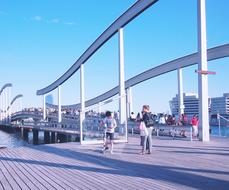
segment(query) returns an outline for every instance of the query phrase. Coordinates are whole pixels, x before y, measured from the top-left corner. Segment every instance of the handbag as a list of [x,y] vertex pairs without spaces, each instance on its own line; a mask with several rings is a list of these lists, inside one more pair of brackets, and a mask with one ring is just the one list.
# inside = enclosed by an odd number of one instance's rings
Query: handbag
[[140,132],[140,136],[148,136],[148,131],[145,125],[145,122],[143,121],[141,121],[139,127]]

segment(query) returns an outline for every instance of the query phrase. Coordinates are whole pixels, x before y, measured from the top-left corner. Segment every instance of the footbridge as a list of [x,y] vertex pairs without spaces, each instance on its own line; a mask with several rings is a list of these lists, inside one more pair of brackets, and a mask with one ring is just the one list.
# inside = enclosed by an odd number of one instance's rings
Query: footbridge
[[[11,101],[11,88],[13,87],[12,83],[7,83],[1,88],[0,93],[0,124],[3,125],[9,125],[11,122],[11,117],[12,113],[14,113],[20,110],[21,110],[21,102],[16,101],[19,99],[19,100],[24,96],[21,94],[16,95]],[[18,102],[20,104],[19,106],[15,104]]]
[[[197,30],[198,32],[198,52],[182,57],[160,65],[137,75],[125,81],[124,74],[124,36],[123,34],[125,26],[146,10],[157,2],[157,0],[139,0],[126,11],[105,30],[88,48],[68,70],[64,74],[51,84],[37,91],[37,95],[43,95],[43,119],[46,119],[46,104],[45,99],[46,95],[57,88],[58,88],[58,122],[62,123],[61,104],[61,85],[67,81],[75,72],[80,71],[80,103],[74,105],[76,109],[79,109],[80,137],[81,143],[83,143],[83,131],[85,118],[86,108],[87,107],[102,103],[117,94],[119,94],[119,125],[125,141],[127,141],[127,113],[131,112],[131,98],[131,87],[132,87],[151,78],[176,70],[178,74],[178,83],[179,105],[179,114],[184,113],[183,91],[182,68],[197,64],[198,64],[198,74],[199,104],[199,114],[200,126],[199,128],[200,140],[205,141],[209,141],[208,91],[208,61],[209,61],[229,56],[229,44],[225,44],[220,46],[214,47],[207,50],[206,40],[206,23],[205,0],[198,0],[197,6],[198,20]],[[89,58],[113,36],[116,34],[118,32],[119,54],[119,85],[98,96],[86,101],[85,102],[84,66]]]

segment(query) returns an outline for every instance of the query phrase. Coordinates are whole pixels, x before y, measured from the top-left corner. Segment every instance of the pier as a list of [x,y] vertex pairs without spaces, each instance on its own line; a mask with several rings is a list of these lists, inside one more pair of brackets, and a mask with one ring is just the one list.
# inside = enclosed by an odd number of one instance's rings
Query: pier
[[[20,147],[9,147],[7,143],[15,141],[10,138],[4,139],[0,137],[0,190],[79,190],[139,190],[229,190],[229,130],[221,130],[221,126],[229,124],[229,94],[226,90],[229,50],[227,19],[229,2],[206,3],[207,0],[181,1],[140,0],[133,2],[117,0],[92,2],[79,1],[42,2],[21,1],[19,7],[17,3],[0,2],[0,18],[2,22],[0,60],[4,66],[1,67],[0,102],[0,130],[17,134],[23,143]],[[153,126],[153,149],[151,154],[139,154],[141,150],[139,132],[146,127],[138,127],[143,119],[147,128]],[[102,152],[103,136],[112,136],[114,132],[114,153]],[[185,90],[196,90],[199,95],[186,101]],[[147,129],[144,135],[151,137],[151,129]],[[209,117],[214,122],[217,126],[209,126]],[[210,97],[223,92],[223,97]],[[213,127],[217,127],[217,138],[213,132]],[[177,93],[176,98],[168,102],[169,98]],[[216,74],[215,78],[209,80],[209,75]],[[33,99],[35,94],[41,98]],[[13,84],[4,80],[13,80]],[[168,111],[168,103],[172,113]],[[208,20],[209,28],[205,27]],[[215,64],[209,66],[210,61]],[[19,90],[20,94],[13,94]],[[70,67],[69,61],[73,61]],[[225,66],[221,67],[221,61]],[[22,97],[25,101],[22,105]]]
[[54,144],[22,147],[14,149],[0,149],[0,189],[83,189],[156,189],[200,189],[204,190],[217,189],[224,190],[228,189],[229,183],[229,155],[228,138],[217,138],[212,137],[211,141],[205,143],[198,141],[187,141],[153,138],[153,151],[151,155],[139,155],[140,148],[138,136],[133,136],[129,138],[129,143],[123,143],[115,144],[114,150],[114,154],[107,153],[101,154],[101,145],[81,145],[78,143],[72,143]]

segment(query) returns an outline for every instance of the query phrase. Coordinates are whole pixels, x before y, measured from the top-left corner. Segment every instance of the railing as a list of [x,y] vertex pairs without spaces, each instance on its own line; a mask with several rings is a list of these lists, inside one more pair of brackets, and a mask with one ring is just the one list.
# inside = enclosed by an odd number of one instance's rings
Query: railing
[[[160,124],[156,124],[153,126],[154,130],[154,135],[158,137],[161,136],[169,136],[173,138],[171,139],[174,139],[179,136],[182,137],[187,137],[191,141],[193,140],[193,136],[192,125],[185,125],[187,126],[180,125],[176,125]],[[140,122],[130,121],[128,123],[128,132],[132,134],[137,133],[139,133],[138,124],[139,126]],[[181,132],[186,133],[186,135],[181,135],[180,136]]]
[[221,136],[221,124],[220,119],[222,119],[227,122],[229,122],[229,119],[226,118],[222,116],[218,113],[217,114],[218,126],[219,132],[219,136]]

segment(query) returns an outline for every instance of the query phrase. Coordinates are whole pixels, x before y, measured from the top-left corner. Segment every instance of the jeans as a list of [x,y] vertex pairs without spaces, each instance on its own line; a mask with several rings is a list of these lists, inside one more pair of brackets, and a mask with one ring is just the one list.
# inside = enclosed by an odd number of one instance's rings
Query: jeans
[[148,129],[147,127],[148,134],[149,135],[145,136],[144,147],[144,152],[146,152],[146,151],[147,139],[149,144],[149,148],[148,152],[151,153],[152,151],[152,129],[154,128],[150,127]]

